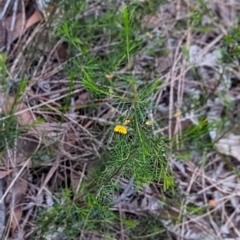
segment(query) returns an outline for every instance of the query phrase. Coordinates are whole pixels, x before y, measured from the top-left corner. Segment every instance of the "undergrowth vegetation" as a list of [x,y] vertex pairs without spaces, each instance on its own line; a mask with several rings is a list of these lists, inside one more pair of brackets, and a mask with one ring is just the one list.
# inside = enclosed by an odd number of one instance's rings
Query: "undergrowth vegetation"
[[[145,33],[141,31],[140,20],[145,12],[151,12],[155,9],[152,1],[141,6],[137,3],[132,3],[121,7],[117,4],[107,5],[107,11],[96,18],[92,16],[84,16],[86,6],[84,2],[77,2],[66,7],[67,10],[62,22],[56,32],[68,45],[70,50],[75,56],[65,67],[65,72],[70,76],[69,89],[76,83],[81,84],[91,97],[92,103],[86,106],[88,116],[97,109],[93,101],[100,101],[107,98],[111,107],[112,115],[116,112],[121,115],[110,119],[115,124],[111,125],[106,121],[102,126],[96,126],[94,130],[99,132],[99,139],[103,134],[105,139],[100,155],[96,157],[96,163],[91,170],[91,181],[83,181],[74,199],[71,191],[62,189],[59,194],[64,199],[64,203],[58,204],[40,218],[37,223],[43,231],[49,230],[55,233],[57,227],[63,227],[65,236],[72,237],[76,236],[82,231],[96,231],[104,236],[104,239],[112,239],[121,228],[129,229],[128,238],[138,238],[136,234],[146,235],[146,239],[154,239],[165,234],[161,222],[149,217],[143,221],[136,216],[132,218],[127,214],[119,215],[110,209],[115,192],[118,190],[114,178],[132,179],[138,189],[153,182],[159,183],[165,191],[175,186],[172,173],[166,157],[167,138],[160,134],[153,134],[152,129],[154,122],[148,119],[147,112],[155,107],[151,99],[161,85],[158,78],[146,79],[142,76],[130,71],[120,72],[123,68],[131,63],[133,55],[150,49],[144,49],[145,41],[144,37]],[[60,110],[64,113],[68,109],[69,101],[66,101]],[[83,16],[76,21],[72,16],[77,14]],[[137,229],[142,228],[147,224],[147,229],[139,233]],[[115,130],[117,126],[123,128],[125,132]]]

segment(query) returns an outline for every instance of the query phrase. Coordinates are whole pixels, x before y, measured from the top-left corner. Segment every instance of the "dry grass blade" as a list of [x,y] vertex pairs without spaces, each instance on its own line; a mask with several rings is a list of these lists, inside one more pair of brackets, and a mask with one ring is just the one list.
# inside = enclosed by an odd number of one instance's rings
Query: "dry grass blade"
[[[0,238],[2,239],[4,235],[3,235],[5,230],[6,218],[6,208],[5,203],[0,203]],[[0,179],[0,198],[2,198],[4,190],[4,180]]]
[[81,185],[83,181],[85,178],[85,173],[87,164],[85,163],[81,172],[75,170],[75,168],[72,168],[71,171],[70,175],[71,185],[72,190],[74,195],[74,199],[77,199],[78,198],[78,194],[81,187]]
[[59,158],[58,159],[57,157],[56,162],[57,163],[53,164],[46,177],[44,180],[44,182],[42,183],[40,188],[38,192],[38,195],[41,195],[43,190],[45,189],[47,184],[52,177],[53,175],[56,171],[58,167],[59,163],[58,164]]
[[35,126],[28,131],[28,134],[33,136],[37,138],[37,139],[41,139],[44,144],[46,145],[50,145],[54,143],[59,142],[65,144],[64,139],[70,137],[66,135],[69,132],[70,128],[70,123],[42,123],[44,124],[39,124]]

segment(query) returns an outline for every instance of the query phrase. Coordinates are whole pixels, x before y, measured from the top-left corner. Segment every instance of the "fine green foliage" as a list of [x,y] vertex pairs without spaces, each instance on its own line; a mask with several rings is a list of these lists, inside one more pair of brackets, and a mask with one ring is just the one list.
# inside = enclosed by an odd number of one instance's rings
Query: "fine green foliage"
[[[154,182],[159,183],[164,190],[172,188],[174,184],[173,177],[167,161],[167,153],[166,149],[167,141],[162,135],[153,135],[152,126],[147,124],[147,110],[154,108],[150,100],[151,96],[155,93],[161,85],[160,81],[156,79],[146,82],[139,81],[138,77],[131,73],[117,74],[123,67],[131,63],[133,55],[143,50],[144,42],[140,37],[141,33],[139,18],[147,9],[154,9],[151,1],[147,1],[145,7],[132,3],[122,8],[118,8],[117,4],[112,3],[108,5],[109,10],[94,19],[91,15],[82,18],[77,22],[67,14],[77,13],[79,15],[85,11],[86,4],[78,0],[74,5],[70,5],[63,22],[58,28],[56,33],[67,41],[70,47],[70,51],[76,55],[76,50],[78,55],[64,68],[71,78],[80,83],[90,94],[92,99],[100,99],[111,98],[111,105],[114,111],[125,113],[110,120],[116,123],[99,130],[101,135],[105,135],[108,140],[92,172],[90,182],[84,181],[79,190],[77,199],[81,200],[81,204],[77,204],[72,200],[72,196],[61,191],[60,197],[68,200],[63,204],[56,205],[48,212],[43,214],[37,224],[48,233],[51,229],[47,225],[64,227],[64,235],[69,236],[77,236],[81,230],[90,231],[96,231],[104,235],[105,239],[116,236],[116,232],[111,230],[113,226],[117,229],[122,227],[131,229],[129,239],[142,224],[142,219],[131,220],[128,215],[120,216],[110,210],[114,194],[117,189],[113,178],[120,177],[133,180],[137,189],[146,184]],[[145,239],[153,239],[164,232],[164,228],[155,219],[147,218],[149,227]],[[128,130],[126,135],[114,131],[115,125],[122,125]],[[125,127],[124,123],[126,120],[130,121]],[[93,103],[89,108],[95,109]],[[102,47],[99,42],[104,42]]]
[[230,63],[234,61],[235,60],[237,60],[240,54],[240,32],[239,28],[234,28],[231,33],[230,33],[224,37],[224,42],[222,50],[223,54],[223,56],[222,58],[224,63]]
[[[80,81],[85,88],[95,96],[102,98],[112,96],[112,105],[116,108],[127,111],[126,117],[122,121],[129,119],[131,123],[127,126],[129,129],[127,136],[124,136],[114,133],[113,140],[110,147],[111,149],[106,164],[106,168],[101,177],[104,180],[112,177],[117,173],[125,177],[129,178],[133,177],[138,185],[151,182],[154,180],[164,179],[164,188],[168,188],[173,182],[165,157],[165,140],[160,136],[153,136],[151,127],[145,126],[146,118],[146,109],[150,108],[148,99],[157,89],[160,84],[156,81],[139,85],[138,80],[133,76],[115,76],[110,81],[105,77],[114,70],[118,70],[123,63],[129,63],[131,55],[136,52],[141,43],[136,36],[139,31],[139,24],[134,20],[139,13],[135,5],[130,5],[115,12],[107,12],[95,20],[88,18],[82,20],[86,22],[83,26],[78,26],[82,31],[78,32],[77,25],[71,25],[66,22],[59,28],[58,32],[65,37],[72,45],[81,50],[84,59],[79,61],[74,60],[74,65],[79,69],[81,78]],[[109,37],[113,43],[117,42],[110,50],[109,54],[101,57],[95,56],[89,50],[94,43],[96,36],[95,31],[104,38]],[[81,44],[84,43],[84,51]],[[87,32],[87,34],[82,33]]]

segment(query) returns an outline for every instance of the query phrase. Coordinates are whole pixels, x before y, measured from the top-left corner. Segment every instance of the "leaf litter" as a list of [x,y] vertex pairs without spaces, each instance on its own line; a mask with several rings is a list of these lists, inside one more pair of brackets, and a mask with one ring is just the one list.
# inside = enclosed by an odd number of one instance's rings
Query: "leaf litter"
[[[151,99],[159,109],[149,111],[147,119],[154,119],[153,132],[172,136],[180,137],[188,127],[199,127],[204,117],[209,124],[208,135],[215,150],[207,150],[200,154],[193,149],[189,150],[188,161],[179,161],[178,151],[183,150],[179,143],[176,154],[168,156],[174,175],[178,190],[183,198],[181,202],[173,201],[171,205],[166,203],[171,200],[158,184],[147,184],[141,189],[136,191],[133,180],[121,178],[115,179],[117,184],[122,191],[116,191],[112,197],[112,210],[133,213],[137,215],[154,215],[161,219],[164,226],[179,239],[240,239],[239,226],[240,222],[239,197],[239,177],[235,170],[239,170],[239,151],[240,137],[237,124],[233,121],[234,117],[227,107],[237,105],[239,101],[238,89],[232,89],[240,75],[238,67],[230,65],[222,67],[221,43],[224,35],[235,26],[240,7],[238,1],[218,1],[206,0],[204,2],[209,10],[213,12],[215,16],[205,14],[201,20],[203,27],[211,23],[214,27],[211,33],[202,33],[196,38],[193,28],[175,31],[177,23],[195,16],[189,9],[195,8],[196,1],[179,1],[160,5],[155,15],[144,16],[141,26],[143,30],[147,29],[150,33],[147,37],[147,47],[143,50],[143,54],[135,55],[130,65],[124,67],[119,73],[131,72],[135,75],[140,74],[143,81],[162,75],[163,85]],[[58,62],[55,66],[49,50],[53,48],[49,42],[48,49],[44,54],[48,55],[42,71],[41,64],[33,66],[34,72],[32,92],[34,97],[30,101],[26,101],[31,92],[26,94],[26,98],[15,106],[15,98],[7,95],[1,108],[3,114],[17,114],[17,126],[28,126],[26,133],[21,135],[13,145],[6,144],[1,165],[0,179],[6,186],[9,194],[5,197],[1,188],[1,198],[5,200],[8,211],[2,205],[0,213],[1,226],[5,225],[4,234],[20,239],[20,236],[28,235],[24,227],[33,220],[31,216],[35,206],[45,206],[51,210],[53,203],[53,196],[49,189],[55,189],[54,183],[62,184],[68,174],[75,195],[85,177],[86,168],[77,169],[76,159],[80,161],[93,157],[92,150],[98,153],[102,145],[100,141],[93,141],[97,137],[92,129],[96,118],[104,120],[109,114],[101,115],[101,110],[93,117],[81,117],[75,109],[64,116],[65,122],[60,125],[57,119],[60,115],[58,108],[61,104],[61,93],[57,92],[53,94],[54,89],[67,89],[68,80],[65,80],[62,65],[67,59],[66,49],[61,45],[59,50],[63,57],[57,56]],[[15,78],[22,78],[21,62],[28,61],[20,52],[34,41],[35,34],[29,35],[30,30],[46,16],[45,7],[39,6],[42,16],[37,8],[31,13],[24,12],[32,1],[23,1],[25,8],[19,6],[20,11],[2,15],[0,27],[1,34],[0,47],[10,52],[10,48],[17,40],[21,50],[15,61],[10,73]],[[52,161],[44,161],[40,164],[44,171],[39,177],[28,170],[34,167],[34,159],[39,149],[48,151],[49,145],[53,150]],[[154,39],[160,36],[168,36],[166,48],[169,54],[162,57],[148,55],[147,50],[155,47]],[[72,108],[85,104],[89,97],[88,93],[84,93],[80,90],[73,94]],[[104,239],[98,233],[82,231],[80,239]],[[207,100],[203,107],[194,107],[194,100],[199,100],[201,95],[208,95]],[[188,210],[192,206],[204,208],[204,212],[198,215]],[[158,118],[169,114],[175,117],[174,122],[164,118],[159,124]],[[181,47],[183,40],[187,43],[188,57]],[[69,153],[77,149],[82,153],[78,156]],[[21,46],[24,36],[28,36],[27,43]],[[224,124],[220,124],[224,113],[227,120]],[[197,70],[200,80],[193,74],[192,69]],[[35,124],[38,116],[45,122]],[[173,221],[174,217],[181,217],[181,222]],[[234,163],[234,169],[229,168],[229,161]],[[36,32],[41,32],[44,28],[40,28],[35,27]],[[149,66],[153,67],[149,74],[146,70]],[[68,164],[72,167],[69,174]],[[27,194],[31,194],[27,202]],[[8,219],[6,224],[4,213]],[[41,85],[42,80],[45,85]]]

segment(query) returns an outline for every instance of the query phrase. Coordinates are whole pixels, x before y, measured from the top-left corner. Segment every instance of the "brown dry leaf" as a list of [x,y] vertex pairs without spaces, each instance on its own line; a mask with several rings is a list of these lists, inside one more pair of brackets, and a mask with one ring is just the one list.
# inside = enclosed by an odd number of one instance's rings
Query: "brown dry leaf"
[[79,95],[76,101],[75,102],[76,107],[77,105],[81,105],[85,103],[89,100],[90,97],[88,92],[84,92],[80,94]]
[[[33,124],[34,120],[34,117],[30,110],[26,110],[28,111],[25,111],[20,114],[18,114],[18,124],[21,126],[27,126]],[[8,97],[7,97],[2,107],[2,112],[5,114],[9,114],[14,106],[15,98],[10,96]],[[18,112],[28,109],[27,105],[23,103],[18,103],[20,104],[17,104],[15,111]],[[3,101],[3,95],[4,94],[0,93],[0,101]]]
[[10,210],[11,228],[12,234],[13,234],[18,226],[22,216],[22,208],[24,201],[25,196],[27,189],[27,182],[22,178],[21,178],[17,180],[13,186],[12,191],[12,197],[10,206]]
[[12,170],[7,170],[5,171],[0,171],[0,179],[3,179],[4,178],[12,172]]
[[[18,116],[18,124],[21,126],[28,126],[33,124],[34,122],[35,121],[33,116],[30,110],[28,110],[23,112],[19,115]],[[28,109],[27,105],[23,103],[21,103],[17,105],[16,111],[20,111]]]
[[12,31],[11,32],[11,27],[13,16],[11,16],[5,19],[4,24],[7,31],[8,39],[9,44],[13,42],[15,40],[20,36],[24,34],[24,26],[26,22],[26,20],[23,13],[19,13],[16,15],[16,19],[14,27]]
[[173,60],[172,56],[167,56],[163,57],[160,57],[155,60],[156,69],[158,73],[162,73],[168,69],[173,65]]
[[27,21],[26,24],[24,31],[25,32],[33,25],[38,22],[42,20],[43,18],[40,12],[39,11],[35,11]]
[[10,44],[18,38],[22,36],[28,29],[36,23],[42,20],[42,16],[39,11],[35,11],[31,16],[29,19],[24,18],[25,15],[23,13],[19,13],[16,15],[16,19],[14,27],[12,31],[11,32],[11,28],[13,16],[11,16],[5,19],[4,24],[5,28],[7,31],[8,36],[8,40],[9,44]]
[[54,57],[60,62],[64,62],[68,59],[67,46],[66,48],[65,44],[61,44],[56,50],[54,53]]
[[22,208],[20,205],[18,208],[17,206],[11,214],[12,214],[11,228],[12,234],[14,233],[19,224],[20,220],[22,216]]

